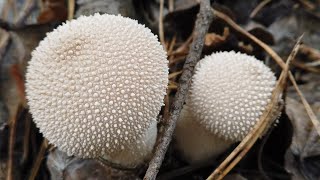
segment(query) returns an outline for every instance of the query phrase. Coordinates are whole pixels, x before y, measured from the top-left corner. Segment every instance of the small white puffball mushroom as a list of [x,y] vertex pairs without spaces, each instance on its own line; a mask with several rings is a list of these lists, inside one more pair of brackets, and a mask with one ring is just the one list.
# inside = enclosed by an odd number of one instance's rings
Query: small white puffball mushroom
[[156,37],[149,29],[134,20],[120,16],[95,14],[87,17],[81,17],[75,20],[69,21],[47,34],[47,36],[32,53],[32,58],[27,69],[26,80],[26,92],[30,111],[37,126],[43,134],[50,142],[69,155],[75,155],[80,157],[89,158],[103,157],[110,161],[127,167],[135,166],[141,163],[151,154],[157,135],[156,118],[163,104],[163,99],[166,92],[168,73],[166,54]]
[[200,126],[198,122],[193,119],[195,119],[191,113],[189,105],[184,105],[175,129],[175,136],[176,144],[180,151],[183,155],[186,160],[193,163],[200,163],[207,158],[212,156],[212,152],[215,152],[215,154],[220,154],[226,150],[232,143],[232,142],[221,138],[212,133],[201,126]]
[[242,140],[250,131],[259,119],[271,98],[272,91],[276,82],[276,78],[269,68],[253,56],[232,52],[218,52],[204,58],[197,64],[185,108],[177,124],[175,135],[177,142],[177,146],[189,162],[193,163],[203,161],[209,158],[213,158],[225,151],[232,143]]

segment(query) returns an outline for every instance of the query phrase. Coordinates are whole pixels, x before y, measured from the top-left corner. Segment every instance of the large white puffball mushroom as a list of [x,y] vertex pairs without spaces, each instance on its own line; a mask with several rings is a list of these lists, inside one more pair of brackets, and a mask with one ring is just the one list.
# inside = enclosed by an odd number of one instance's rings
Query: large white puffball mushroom
[[[218,155],[223,151],[220,145],[222,140],[229,144],[242,140],[250,131],[257,122],[266,108],[269,101],[276,82],[276,78],[269,68],[253,56],[232,52],[220,52],[207,56],[198,63],[196,67],[186,105],[189,106],[187,115],[182,115],[177,125],[175,136],[176,136],[178,148],[183,152],[192,144],[190,141],[197,141],[192,143],[202,144],[207,144],[207,146],[199,146],[202,152],[206,152],[206,154],[200,152],[196,149],[184,154],[190,162],[201,161]],[[201,135],[200,129],[204,130],[207,138],[194,138]],[[191,126],[185,124],[191,121],[196,125]],[[211,134],[215,138],[209,138]],[[224,149],[229,148],[226,145]]]
[[126,166],[134,166],[144,161],[152,151],[157,136],[156,118],[163,103],[163,98],[166,93],[168,74],[166,54],[156,37],[148,28],[134,20],[120,16],[95,14],[87,17],[81,17],[75,20],[69,21],[47,34],[47,36],[32,53],[32,58],[27,69],[26,80],[26,94],[32,115],[37,126],[43,134],[50,142],[69,155],[74,155],[87,158],[104,157],[113,162]]

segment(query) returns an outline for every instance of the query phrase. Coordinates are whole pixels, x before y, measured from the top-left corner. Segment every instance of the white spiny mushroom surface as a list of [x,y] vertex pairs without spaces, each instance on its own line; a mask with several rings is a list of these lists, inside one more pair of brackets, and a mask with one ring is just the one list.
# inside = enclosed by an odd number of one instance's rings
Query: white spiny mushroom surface
[[[120,16],[95,14],[87,17],[81,17],[76,20],[69,21],[58,27],[52,32],[48,33],[46,37],[33,52],[26,74],[26,90],[28,102],[33,118],[43,135],[52,143],[70,155],[74,155],[91,158],[106,155],[111,158],[124,151],[129,151],[134,157],[136,153],[144,153],[144,150],[132,152],[129,150],[142,148],[148,143],[153,146],[156,138],[152,141],[144,139],[147,132],[156,121],[157,116],[163,103],[163,98],[166,92],[168,73],[166,54],[156,37],[149,29],[134,20]],[[151,136],[156,136],[156,127],[154,131]],[[148,152],[153,150],[149,147]]]
[[196,120],[203,126],[214,134],[227,140],[236,141],[241,141],[250,131],[259,119],[271,98],[272,91],[275,85],[276,79],[274,75],[268,67],[254,57],[245,54],[232,52],[218,52],[204,58],[197,64],[190,91],[190,95],[187,102]]

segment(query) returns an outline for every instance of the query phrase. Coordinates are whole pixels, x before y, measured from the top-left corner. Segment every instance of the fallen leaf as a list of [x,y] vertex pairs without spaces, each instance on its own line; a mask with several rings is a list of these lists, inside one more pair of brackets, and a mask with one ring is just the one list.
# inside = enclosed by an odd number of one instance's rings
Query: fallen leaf
[[[320,147],[319,136],[317,132],[313,127],[311,123],[303,105],[299,102],[291,98],[287,97],[286,100],[287,103],[286,107],[286,111],[292,123],[293,127],[294,133],[291,146],[286,155],[286,167],[293,175],[293,179],[298,179],[302,177],[309,179],[320,179],[320,174],[319,170],[320,166]],[[320,105],[317,110],[317,116],[320,117]]]
[[37,19],[39,23],[43,24],[46,23],[58,21],[64,21],[67,19],[68,11],[64,0],[46,0],[42,3],[44,4],[44,8],[43,9],[40,13]]
[[223,35],[222,36],[218,34],[214,33],[210,33],[206,34],[205,39],[205,45],[208,46],[217,46],[225,42],[228,37],[230,34],[229,28],[227,27],[225,27],[223,33]]

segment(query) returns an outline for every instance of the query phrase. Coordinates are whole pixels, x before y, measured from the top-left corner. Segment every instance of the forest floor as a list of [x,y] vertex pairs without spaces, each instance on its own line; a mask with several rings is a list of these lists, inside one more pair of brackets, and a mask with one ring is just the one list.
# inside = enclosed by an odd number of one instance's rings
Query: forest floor
[[[32,51],[45,36],[49,32],[66,20],[96,13],[120,14],[137,20],[151,29],[153,33],[158,35],[160,41],[167,51],[170,71],[168,92],[161,114],[164,120],[159,123],[159,139],[169,141],[172,137],[164,135],[175,122],[166,120],[176,120],[172,113],[171,105],[178,100],[174,97],[179,93],[179,80],[184,70],[184,62],[195,57],[195,62],[206,55],[220,51],[235,51],[252,55],[261,60],[274,71],[278,79],[283,71],[288,78],[284,78],[284,82],[280,88],[285,103],[278,124],[265,136],[261,138],[250,148],[244,141],[243,149],[249,148],[241,158],[230,171],[220,165],[225,159],[234,162],[235,157],[229,156],[236,144],[215,161],[194,165],[188,165],[175,148],[173,140],[168,149],[163,162],[152,162],[150,167],[162,165],[156,179],[207,179],[217,167],[221,172],[228,173],[224,179],[320,179],[320,143],[319,139],[320,97],[320,0],[251,0],[247,1],[219,0],[212,2],[210,11],[202,12],[205,17],[209,12],[213,18],[212,22],[206,25],[197,16],[200,6],[197,0],[125,0],[121,1],[111,0],[85,0],[81,1],[69,0],[8,0],[0,2],[0,180],[5,179],[74,179],[140,179],[144,177],[149,163],[134,170],[118,170],[93,159],[81,159],[67,156],[48,143],[42,136],[32,120],[32,116],[29,112],[25,92],[25,71]],[[193,52],[192,42],[200,41],[203,51]],[[288,58],[291,62],[290,73],[285,72],[285,62]],[[151,168],[145,178],[156,174]],[[157,148],[166,150],[166,147],[159,143]],[[165,154],[159,151],[155,156],[161,156]],[[294,46],[302,35],[301,42]],[[199,32],[204,32],[202,38]],[[292,56],[297,49],[297,55]],[[252,135],[254,139],[258,135]]]

